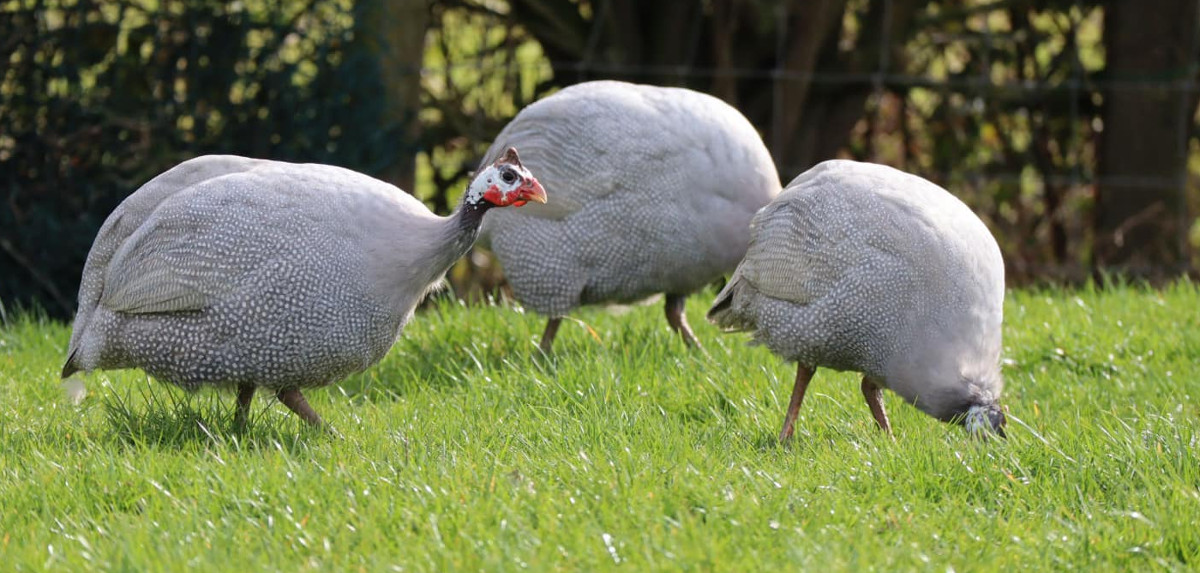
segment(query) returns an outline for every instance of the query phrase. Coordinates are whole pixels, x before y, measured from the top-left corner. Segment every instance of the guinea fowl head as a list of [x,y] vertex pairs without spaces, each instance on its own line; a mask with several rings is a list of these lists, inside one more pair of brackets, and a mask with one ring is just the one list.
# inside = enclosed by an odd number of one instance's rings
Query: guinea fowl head
[[997,403],[988,404],[971,406],[962,420],[963,425],[973,435],[984,438],[993,433],[1006,439],[1006,416]]
[[464,204],[469,206],[484,207],[522,206],[530,201],[546,203],[546,193],[540,183],[521,163],[515,148],[509,147],[503,156],[477,174],[472,181],[464,197]]
[[950,401],[956,404],[943,413],[943,419],[963,426],[971,435],[983,439],[996,435],[1006,439],[1006,416],[997,400],[1000,384],[998,371],[988,376],[973,378],[963,378],[957,389],[958,398]]
[[[1004,386],[1002,374],[993,356],[978,362],[967,361],[967,365],[946,357],[950,353],[926,353],[926,360],[919,359],[896,365],[885,378],[887,386],[913,405],[927,414],[942,421],[964,427],[973,437],[985,439],[995,436],[1006,438],[1006,416],[999,402]],[[910,351],[906,356],[921,355]]]

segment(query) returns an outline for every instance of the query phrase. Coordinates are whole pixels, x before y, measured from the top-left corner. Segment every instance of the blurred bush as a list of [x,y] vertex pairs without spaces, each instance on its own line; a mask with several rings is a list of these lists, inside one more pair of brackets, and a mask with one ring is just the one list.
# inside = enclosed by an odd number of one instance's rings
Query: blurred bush
[[[0,0],[0,259],[0,302],[41,305],[58,317],[69,316],[87,248],[106,215],[140,184],[179,161],[208,152],[342,165],[399,184],[439,213],[449,213],[490,140],[522,107],[568,84],[606,78],[691,88],[716,95],[740,109],[762,133],[785,183],[818,161],[837,156],[884,163],[927,177],[959,195],[989,225],[1004,252],[1009,283],[1078,282],[1109,271],[1156,279],[1200,269],[1200,145],[1194,117],[1200,95],[1200,4],[1193,0],[1147,0],[1141,4],[1077,0],[706,0],[702,2],[649,2],[635,0]],[[504,288],[502,269],[479,249],[448,273],[458,297],[479,298]]]
[[232,2],[198,1],[25,0],[7,3],[0,11],[0,197],[0,299],[10,306],[40,304],[59,317],[73,312],[76,285],[90,244],[107,214],[141,183],[182,160],[205,153],[229,153],[296,161],[330,163],[374,174],[399,157],[414,153],[397,134],[401,126],[382,120],[384,101],[376,54],[352,35],[361,12],[350,0]]

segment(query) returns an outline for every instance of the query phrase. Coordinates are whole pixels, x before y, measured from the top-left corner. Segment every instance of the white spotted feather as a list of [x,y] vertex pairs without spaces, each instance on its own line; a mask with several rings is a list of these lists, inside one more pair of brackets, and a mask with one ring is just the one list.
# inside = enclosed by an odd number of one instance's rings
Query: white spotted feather
[[879,381],[931,415],[943,419],[965,415],[971,405],[994,404],[1003,388],[998,366],[1004,291],[1004,265],[998,246],[984,224],[956,197],[926,180],[885,166],[838,160],[824,162],[801,175],[753,219],[749,249],[726,287],[717,295],[708,318],[725,329],[753,331],[755,339],[783,358],[809,366],[858,371]]
[[140,367],[158,379],[192,389],[205,384],[228,385],[250,384],[275,390],[325,385],[374,364],[388,351],[420,300],[474,241],[480,215],[463,206],[451,217],[438,217],[401,189],[361,174],[328,165],[296,164],[228,156],[206,156],[187,161],[157,177],[126,199],[107,220],[90,251],[81,283],[78,310],[64,372]]
[[497,213],[485,221],[482,233],[499,259],[517,298],[533,310],[551,317],[562,316],[582,304],[632,302],[657,293],[689,294],[734,269],[749,240],[748,224],[754,212],[778,193],[780,186],[773,162],[754,127],[735,109],[716,98],[685,89],[648,86],[612,81],[597,81],[574,85],[525,108],[504,128],[483,160],[486,165],[511,145],[521,150],[522,161],[535,173],[553,199],[546,204]]

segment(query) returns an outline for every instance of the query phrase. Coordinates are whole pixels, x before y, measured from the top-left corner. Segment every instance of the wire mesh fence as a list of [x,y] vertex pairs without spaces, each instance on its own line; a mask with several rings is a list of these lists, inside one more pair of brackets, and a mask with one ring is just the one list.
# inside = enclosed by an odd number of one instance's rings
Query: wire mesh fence
[[[630,2],[602,0],[590,4],[594,13],[580,32],[582,48],[566,59],[552,50],[532,60],[495,63],[486,46],[459,62],[489,74],[552,77],[555,85],[607,78],[690,87],[718,95],[741,109],[761,131],[785,182],[820,160],[837,156],[886,163],[925,176],[945,186],[969,203],[999,236],[1014,280],[1083,280],[1105,262],[1099,254],[1136,228],[1159,227],[1171,252],[1129,257],[1118,268],[1144,276],[1165,276],[1193,270],[1195,119],[1200,26],[1195,0],[1174,3],[1189,8],[1176,15],[1174,57],[1160,56],[1164,64],[1137,74],[1113,68],[1111,55],[1124,49],[1161,50],[1162,45],[1113,45],[1111,4],[1075,1],[1036,5],[1026,2],[762,2],[757,16],[771,23],[720,41],[717,2],[659,26],[630,15]],[[1104,160],[1105,127],[1125,112],[1112,104],[1125,93],[1170,109],[1170,125],[1147,125],[1144,133],[1107,137],[1125,141],[1127,151],[1176,156],[1169,166],[1138,168],[1135,161],[1118,162],[1122,147],[1110,144]],[[626,27],[640,31],[677,28],[672,37],[685,41],[671,59],[622,49],[611,28]],[[845,6],[824,40],[805,43],[820,5]],[[1100,199],[1121,194],[1155,196],[1128,213]],[[557,39],[517,27],[505,39],[553,44]],[[511,16],[477,9],[498,28],[514,25]],[[469,137],[485,145],[492,132],[484,130]],[[762,45],[748,56],[742,44]]]
[[[1200,11],[1197,0],[1157,0],[1139,8],[1135,3],[911,0],[638,2],[633,0],[394,1],[182,2],[25,0],[0,7],[0,220],[0,300],[33,302],[67,313],[90,240],[108,212],[140,183],[185,157],[216,152],[339,164],[399,182],[438,211],[446,212],[493,136],[525,105],[565,85],[605,78],[687,87],[714,94],[739,108],[759,129],[785,183],[821,159],[844,157],[885,163],[931,178],[964,199],[988,224],[1002,245],[1012,282],[1085,279],[1097,269],[1109,242],[1149,229],[1167,237],[1169,256],[1132,257],[1122,269],[1169,276],[1195,269],[1196,171],[1200,155],[1194,127],[1200,63]],[[1120,44],[1113,11],[1126,10],[1117,22],[1140,22],[1171,4],[1167,30],[1147,29],[1140,40],[1153,61],[1136,74],[1118,66],[1138,43]],[[483,256],[455,271],[456,282],[491,288],[501,279]],[[380,17],[380,10],[395,6],[416,7],[428,20]],[[1149,198],[1128,203],[1115,224],[1105,194]],[[388,52],[410,52],[412,34],[424,36],[423,53],[410,64]],[[554,6],[561,18],[551,21],[532,6]],[[415,177],[390,171],[415,159]],[[1123,117],[1115,107],[1128,95],[1136,100]],[[1144,118],[1144,130],[1130,137],[1126,124]],[[61,244],[47,244],[45,236],[65,237]]]

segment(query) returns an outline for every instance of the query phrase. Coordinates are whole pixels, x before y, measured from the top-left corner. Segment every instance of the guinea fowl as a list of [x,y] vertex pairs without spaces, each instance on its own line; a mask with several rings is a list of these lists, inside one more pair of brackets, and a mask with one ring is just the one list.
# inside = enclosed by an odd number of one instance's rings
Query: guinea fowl
[[359,173],[328,165],[286,163],[233,156],[205,156],[186,161],[146,183],[107,218],[92,247],[83,272],[77,313],[62,377],[95,369],[141,368],[156,378],[192,390],[208,384],[238,388],[236,425],[244,426],[256,387],[270,388],[284,405],[313,426],[323,423],[301,394],[301,388],[323,386],[370,367],[385,355],[423,297],[474,243],[484,214],[494,207],[546,201],[544,189],[521,163],[514,148],[474,177],[454,215],[436,217],[420,201],[391,185]]
[[1004,436],[1005,416],[997,404],[1003,387],[999,369],[1005,269],[998,245],[984,224],[959,199],[925,179],[881,165],[837,160],[822,163],[794,179],[783,193],[754,217],[749,250],[707,315],[709,320],[728,330],[752,331],[754,340],[786,360],[798,362],[796,380],[780,438],[789,439],[808,384],[817,367],[863,372],[862,392],[879,426],[890,434],[890,425],[881,400],[881,388],[888,388],[934,418],[963,424],[974,434],[990,430]]
[[745,252],[749,239],[748,224],[755,211],[771,200],[781,188],[772,159],[755,129],[737,110],[718,99],[686,89],[649,86],[613,81],[596,81],[574,85],[524,108],[502,131],[486,155],[484,165],[509,145],[521,148],[523,159],[555,197],[551,204],[497,214],[485,222],[482,235],[497,256],[518,301],[549,318],[540,346],[548,353],[562,318],[579,305],[630,302],[665,292],[667,321],[690,345],[699,346],[683,314],[686,296],[732,270]]

